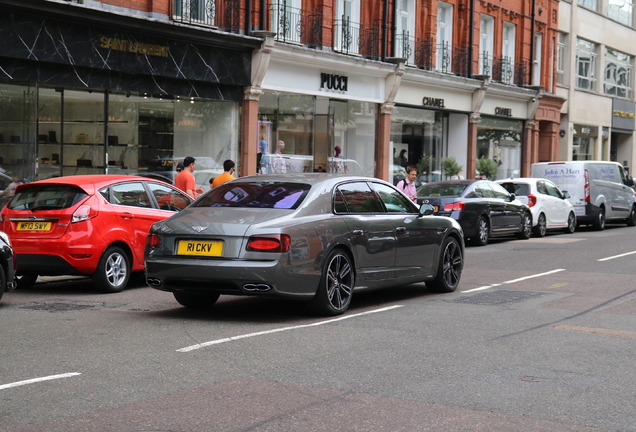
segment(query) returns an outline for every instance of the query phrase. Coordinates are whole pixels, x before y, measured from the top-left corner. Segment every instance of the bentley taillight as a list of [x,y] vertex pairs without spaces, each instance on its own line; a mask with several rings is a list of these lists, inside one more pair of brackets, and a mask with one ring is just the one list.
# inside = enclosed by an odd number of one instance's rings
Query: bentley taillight
[[249,238],[246,249],[251,252],[276,252],[281,253],[288,252],[290,248],[291,240],[288,235],[280,234],[276,234],[274,235],[269,235],[253,236]]

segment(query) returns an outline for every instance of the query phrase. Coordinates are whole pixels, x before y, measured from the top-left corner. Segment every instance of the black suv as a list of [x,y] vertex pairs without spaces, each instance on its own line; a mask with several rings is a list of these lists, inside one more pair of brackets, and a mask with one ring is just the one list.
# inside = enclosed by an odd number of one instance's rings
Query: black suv
[[6,290],[15,289],[15,255],[10,243],[9,237],[4,232],[0,231],[0,299]]

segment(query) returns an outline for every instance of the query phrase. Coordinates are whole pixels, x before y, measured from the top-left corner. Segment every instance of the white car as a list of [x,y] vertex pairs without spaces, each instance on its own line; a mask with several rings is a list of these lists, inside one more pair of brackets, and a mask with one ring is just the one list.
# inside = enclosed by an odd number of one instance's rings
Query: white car
[[545,236],[547,230],[560,229],[567,233],[573,233],[576,228],[576,216],[574,208],[568,199],[570,197],[567,191],[562,192],[554,183],[549,180],[540,178],[511,178],[513,179],[497,180],[508,192],[514,193],[517,199],[527,205],[531,210],[533,222],[533,232],[534,236],[541,237]]

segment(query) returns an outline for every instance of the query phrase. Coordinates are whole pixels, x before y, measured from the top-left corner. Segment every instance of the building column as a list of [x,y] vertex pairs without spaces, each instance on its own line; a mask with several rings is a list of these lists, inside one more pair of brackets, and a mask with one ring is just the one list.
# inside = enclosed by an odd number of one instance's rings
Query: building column
[[481,118],[479,113],[471,113],[469,116],[468,132],[467,155],[467,162],[465,170],[465,177],[468,179],[472,179],[476,178],[476,156],[478,129],[478,125]]
[[531,172],[531,164],[538,160],[539,130],[538,123],[533,120],[527,120],[525,123],[522,146],[523,146],[522,155],[521,170],[520,177],[529,177]]
[[258,99],[264,92],[259,88],[249,87],[245,89],[245,95],[242,106],[241,127],[241,145],[239,171],[239,176],[257,175],[257,169],[256,162],[258,150],[258,114],[259,106]]
[[394,107],[394,103],[386,103],[381,105],[378,114],[376,132],[375,155],[375,164],[374,175],[375,177],[386,181],[391,182],[390,163],[391,165],[392,159],[390,153],[390,143],[391,117]]

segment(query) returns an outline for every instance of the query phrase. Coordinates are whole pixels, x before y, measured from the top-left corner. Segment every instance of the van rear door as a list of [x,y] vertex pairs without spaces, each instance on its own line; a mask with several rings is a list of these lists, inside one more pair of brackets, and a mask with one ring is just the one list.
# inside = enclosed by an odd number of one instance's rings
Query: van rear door
[[536,163],[532,165],[532,176],[536,178],[545,178],[550,180],[558,186],[561,191],[568,192],[570,196],[569,201],[575,206],[575,212],[577,216],[586,216],[586,205],[589,198],[589,184],[586,180],[585,169],[583,162],[569,161],[567,162],[558,162]]

